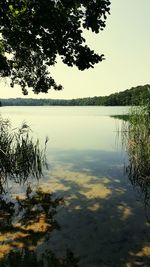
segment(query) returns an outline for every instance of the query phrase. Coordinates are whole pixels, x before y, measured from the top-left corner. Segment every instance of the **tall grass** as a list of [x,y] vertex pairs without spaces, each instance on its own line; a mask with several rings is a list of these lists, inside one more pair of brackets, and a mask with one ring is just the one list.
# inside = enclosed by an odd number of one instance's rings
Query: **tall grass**
[[148,205],[150,202],[150,104],[149,103],[136,107],[132,107],[130,111],[129,122],[123,122],[123,142],[127,149],[128,154],[129,158],[129,165],[127,168],[127,172],[130,180],[134,186],[139,189],[140,192],[144,198],[145,205]]
[[[4,119],[0,116],[0,190],[3,186],[3,185],[7,180],[8,178],[13,180],[19,183],[24,182],[28,179],[29,175],[38,179],[41,177],[42,173],[43,166],[46,165],[45,148],[40,150],[39,140],[34,141],[31,135],[29,126],[24,122],[21,127],[16,129],[12,129],[11,125],[9,120]],[[46,145],[47,139],[45,143]]]

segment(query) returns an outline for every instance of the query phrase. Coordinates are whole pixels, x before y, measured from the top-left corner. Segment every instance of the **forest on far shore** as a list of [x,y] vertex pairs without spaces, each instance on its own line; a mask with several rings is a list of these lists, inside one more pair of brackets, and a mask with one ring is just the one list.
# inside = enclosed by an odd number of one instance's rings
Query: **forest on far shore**
[[148,83],[147,85],[134,87],[118,93],[111,94],[108,96],[99,96],[83,98],[73,99],[43,99],[21,98],[17,98],[1,99],[0,101],[0,105],[3,106],[123,106],[138,105],[142,103],[144,101],[149,101],[150,99],[150,86]]

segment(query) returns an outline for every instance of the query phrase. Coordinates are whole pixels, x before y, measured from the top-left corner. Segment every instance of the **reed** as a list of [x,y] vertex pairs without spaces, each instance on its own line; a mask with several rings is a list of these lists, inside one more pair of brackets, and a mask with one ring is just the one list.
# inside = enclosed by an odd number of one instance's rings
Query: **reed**
[[45,141],[45,145],[44,150],[40,148],[39,140],[33,140],[31,133],[30,127],[24,122],[20,128],[12,129],[11,125],[9,120],[4,119],[0,116],[0,188],[3,188],[4,183],[9,179],[13,179],[16,183],[24,183],[29,177],[33,177],[39,179],[42,175],[42,171],[44,166],[46,166],[46,159],[45,152],[47,140]]
[[145,205],[149,205],[150,199],[150,104],[147,103],[140,106],[131,108],[128,122],[123,122],[123,132],[122,130],[123,143],[127,150],[129,159],[129,164],[126,170],[129,178],[133,185],[138,188],[144,199]]

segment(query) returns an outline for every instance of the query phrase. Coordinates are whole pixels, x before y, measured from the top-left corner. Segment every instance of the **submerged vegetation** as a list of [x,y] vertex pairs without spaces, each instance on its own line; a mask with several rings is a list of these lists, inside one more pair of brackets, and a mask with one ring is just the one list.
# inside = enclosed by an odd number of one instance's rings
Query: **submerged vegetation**
[[127,122],[123,121],[123,142],[127,149],[128,154],[129,158],[129,164],[126,170],[129,178],[131,182],[136,188],[142,196],[144,198],[144,202],[147,207],[150,203],[150,104],[148,103],[142,105],[138,107],[131,107],[130,115]]

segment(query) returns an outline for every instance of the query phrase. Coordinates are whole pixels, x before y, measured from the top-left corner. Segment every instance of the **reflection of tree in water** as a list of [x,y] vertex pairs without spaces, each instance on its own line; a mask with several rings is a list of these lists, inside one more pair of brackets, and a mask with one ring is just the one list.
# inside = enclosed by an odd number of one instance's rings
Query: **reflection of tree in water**
[[[55,221],[54,216],[56,213],[56,209],[62,200],[61,198],[56,198],[52,200],[52,194],[44,192],[39,188],[36,192],[33,192],[29,186],[26,191],[26,195],[23,199],[17,196],[15,200],[11,201],[6,200],[6,194],[1,195],[0,199],[0,203],[1,229],[3,228],[11,230],[18,230],[18,227],[27,231],[29,230],[30,236],[35,230],[34,224],[35,225],[40,227],[36,229],[38,232],[50,231],[54,228],[58,228],[57,222]],[[4,225],[3,218],[5,218],[5,223]],[[13,225],[15,220],[15,226]]]
[[61,259],[56,257],[49,249],[43,252],[37,253],[38,248],[46,244],[46,241],[49,240],[51,232],[55,229],[59,229],[59,226],[56,221],[54,217],[57,208],[62,201],[62,198],[55,198],[54,200],[52,194],[44,192],[40,189],[34,192],[28,187],[25,198],[22,199],[18,197],[16,198],[16,202],[11,201],[7,202],[1,197],[0,211],[1,231],[1,251],[4,251],[1,255],[1,266],[33,266],[34,263],[37,266],[66,266],[73,267],[77,266],[76,264],[76,260],[71,252],[67,251],[66,257]]
[[[17,196],[16,199],[10,197],[7,191],[7,185],[10,181],[16,184],[25,185],[31,177],[38,179],[42,176],[42,169],[46,162],[44,151],[41,150],[39,146],[39,141],[34,141],[30,136],[30,128],[25,124],[19,129],[10,132],[10,122],[7,120],[0,119],[0,201],[0,266],[17,266],[21,267],[30,266],[36,266],[45,267],[50,266],[75,267],[77,262],[73,255],[70,251],[67,250],[66,257],[61,259],[56,257],[49,249],[42,249],[50,237],[51,232],[55,229],[59,229],[59,226],[56,221],[55,218],[56,211],[62,200],[61,198],[54,198],[52,194],[48,192],[43,192],[40,188],[34,191],[28,186],[24,197]],[[41,252],[37,254],[37,251],[40,246]]]
[[35,252],[32,251],[32,252],[26,249],[23,249],[23,250],[15,252],[12,252],[10,253],[5,261],[1,263],[1,267],[8,267],[12,266],[23,267],[34,267],[32,266],[41,267],[45,266],[52,267],[77,267],[77,261],[74,257],[72,253],[73,252],[67,251],[66,256],[65,258],[59,259],[57,259],[53,252],[47,251],[41,255],[41,259],[38,260],[36,255]]

